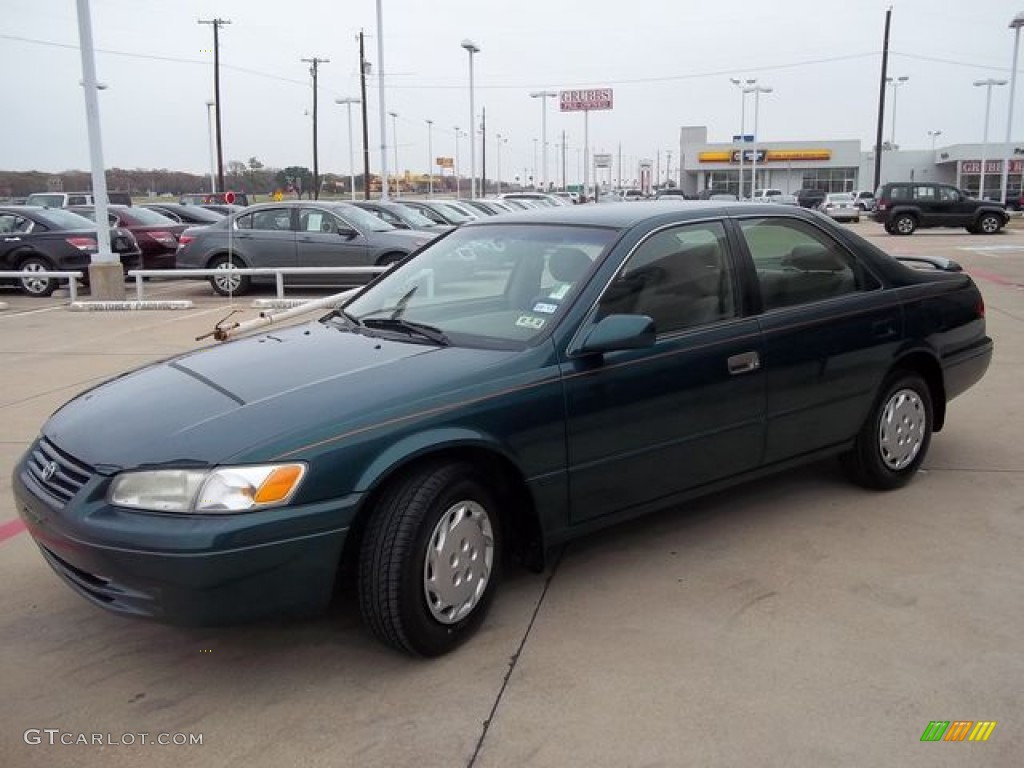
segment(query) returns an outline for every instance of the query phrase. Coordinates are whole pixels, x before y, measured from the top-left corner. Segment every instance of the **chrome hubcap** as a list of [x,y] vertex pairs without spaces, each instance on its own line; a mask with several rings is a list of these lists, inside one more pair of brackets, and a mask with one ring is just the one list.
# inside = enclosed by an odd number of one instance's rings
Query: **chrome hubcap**
[[[35,294],[44,292],[49,286],[49,278],[34,276],[21,278],[21,284],[27,292]],[[45,272],[46,268],[42,264],[36,263],[29,263],[24,266],[21,271],[25,273],[41,272]]]
[[443,624],[454,624],[471,613],[484,595],[492,572],[495,545],[492,526],[486,510],[476,501],[462,500],[450,506],[439,521],[430,537],[424,565],[423,582],[424,592],[432,617]]
[[981,224],[981,228],[983,232],[987,233],[991,233],[997,231],[997,223],[994,219],[990,217],[982,218]]
[[878,437],[880,454],[886,466],[892,470],[900,470],[911,464],[922,448],[926,430],[926,416],[924,403],[918,393],[910,389],[902,389],[893,394],[884,407],[880,421]]
[[913,229],[913,222],[907,218],[903,218],[898,221],[897,226],[898,231],[902,233],[910,233]]
[[240,276],[229,273],[236,268],[227,262],[223,262],[217,265],[216,269],[225,271],[224,275],[216,275],[213,279],[219,289],[228,292],[233,292],[238,290],[241,282]]

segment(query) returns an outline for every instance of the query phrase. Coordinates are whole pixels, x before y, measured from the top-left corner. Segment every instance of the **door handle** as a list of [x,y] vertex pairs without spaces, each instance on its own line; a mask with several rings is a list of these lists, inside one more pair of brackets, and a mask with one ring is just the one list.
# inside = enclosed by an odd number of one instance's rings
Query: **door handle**
[[894,319],[889,319],[877,321],[872,324],[872,333],[875,338],[883,339],[891,337],[896,335],[896,325]]
[[755,371],[760,368],[760,362],[758,353],[753,351],[730,356],[727,361],[728,368],[730,375],[736,375]]
[[19,237],[5,237],[4,240],[6,242],[16,242],[21,240],[21,238]]

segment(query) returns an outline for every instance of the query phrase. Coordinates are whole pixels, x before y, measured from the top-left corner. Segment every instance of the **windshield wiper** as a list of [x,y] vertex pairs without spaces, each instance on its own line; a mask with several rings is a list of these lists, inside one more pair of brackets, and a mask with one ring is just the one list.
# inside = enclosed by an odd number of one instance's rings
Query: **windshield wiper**
[[386,318],[364,318],[361,322],[364,327],[403,331],[411,335],[416,335],[429,340],[441,346],[449,346],[451,342],[446,334],[437,327],[396,317]]

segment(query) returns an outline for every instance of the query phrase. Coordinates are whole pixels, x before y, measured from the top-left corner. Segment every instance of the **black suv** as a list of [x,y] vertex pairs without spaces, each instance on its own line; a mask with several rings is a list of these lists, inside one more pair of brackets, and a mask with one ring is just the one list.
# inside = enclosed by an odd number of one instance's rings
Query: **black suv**
[[798,190],[795,194],[798,202],[801,207],[816,209],[824,202],[827,193],[823,190],[814,188],[803,188]]
[[883,184],[875,193],[876,203],[873,218],[884,225],[886,231],[891,234],[906,235],[912,234],[917,228],[950,227],[963,227],[973,234],[996,234],[1007,224],[1008,216],[1004,207],[1001,203],[975,199],[953,185],[921,182],[896,182]]

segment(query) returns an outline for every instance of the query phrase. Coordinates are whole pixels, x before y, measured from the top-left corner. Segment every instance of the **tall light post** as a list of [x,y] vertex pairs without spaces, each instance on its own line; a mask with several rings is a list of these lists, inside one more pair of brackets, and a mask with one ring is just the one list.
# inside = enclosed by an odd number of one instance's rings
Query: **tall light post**
[[987,145],[988,139],[989,121],[991,101],[991,94],[993,86],[1000,86],[1008,84],[1006,80],[988,78],[988,79],[976,81],[972,84],[976,87],[986,87],[986,104],[983,134],[983,139],[981,157],[981,162],[978,199],[984,200]]
[[1007,121],[1005,154],[1002,165],[1001,192],[1001,201],[1006,205],[1008,194],[1008,177],[1010,160],[1012,153],[1010,145],[1012,138],[1012,126],[1015,91],[1016,75],[1021,27],[1024,26],[1024,12],[1018,12],[1009,24],[1009,28],[1013,29],[1015,36],[1010,77],[1010,85],[1008,115]]
[[476,180],[476,159],[475,146],[476,140],[475,136],[476,126],[475,113],[474,76],[473,59],[475,54],[480,52],[480,48],[469,39],[464,39],[460,45],[467,51],[469,58],[469,86],[470,108],[470,127],[468,135],[470,140],[471,180],[471,199],[476,199],[477,195]]
[[383,23],[382,0],[376,0],[377,43],[378,63],[378,98],[381,162],[381,200],[388,200],[389,196],[386,143],[386,105],[383,33]]
[[552,91],[537,91],[530,93],[530,98],[540,98],[542,117],[542,159],[541,178],[544,190],[547,191],[548,185],[548,178],[547,173],[548,169],[547,150],[546,119],[546,107],[547,99],[557,97],[559,93]]
[[534,148],[533,153],[532,182],[535,191],[537,187],[538,169],[538,139],[534,138],[533,143]]
[[426,120],[428,136],[428,184],[429,194],[432,199],[433,196],[433,166],[434,168],[432,149],[432,129],[433,121],[429,119]]
[[459,140],[463,133],[459,127],[455,125],[454,129],[455,133],[455,147],[454,170],[456,186],[456,199],[461,199],[460,173],[459,156]]
[[756,176],[758,134],[759,106],[759,98],[761,93],[769,94],[773,92],[773,88],[756,85],[745,89],[749,92],[754,93],[754,123],[752,164],[751,179],[751,193],[752,195],[757,183]]
[[211,99],[206,101],[209,144],[209,150],[211,171],[210,176],[210,190],[212,194],[217,192],[216,180],[217,176],[217,170],[214,139],[213,109],[215,105],[214,101]]
[[[350,182],[350,200],[356,200],[355,184],[354,161],[354,144],[352,124],[352,105],[361,103],[360,98],[350,97],[340,97],[335,99],[336,104],[347,106],[349,150]],[[364,179],[364,184],[368,183],[368,180]]]
[[934,154],[936,144],[936,140],[938,136],[942,135],[942,130],[928,130],[927,133],[931,139],[931,149]]
[[891,77],[886,77],[885,82],[893,89],[892,100],[890,147],[892,151],[896,150],[895,134],[896,122],[896,96],[899,88],[907,83],[909,76],[899,76],[895,78]]
[[387,113],[392,117],[392,136],[395,173],[396,176],[395,183],[396,190],[400,193],[399,167],[398,154],[397,127],[397,122],[398,114],[394,112]]
[[745,108],[747,89],[757,84],[757,79],[751,79],[743,80],[736,78],[730,78],[730,82],[735,86],[740,89],[741,95],[741,122],[740,137],[739,162],[739,181],[737,198],[743,200],[743,174],[745,134]]
[[500,196],[502,192],[501,185],[502,185],[501,164],[501,146],[508,143],[508,137],[503,137],[500,133],[496,135],[496,160],[497,172],[496,176],[497,186],[497,194]]

